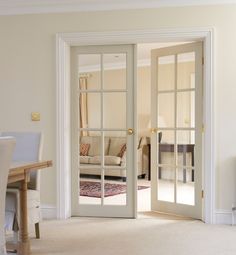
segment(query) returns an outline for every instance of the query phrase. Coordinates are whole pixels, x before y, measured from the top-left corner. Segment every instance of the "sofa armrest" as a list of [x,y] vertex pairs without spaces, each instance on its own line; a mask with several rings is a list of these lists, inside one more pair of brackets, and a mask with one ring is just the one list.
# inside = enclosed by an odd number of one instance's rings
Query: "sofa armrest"
[[125,167],[126,165],[126,151],[125,151],[121,159],[120,167],[121,165],[121,167]]

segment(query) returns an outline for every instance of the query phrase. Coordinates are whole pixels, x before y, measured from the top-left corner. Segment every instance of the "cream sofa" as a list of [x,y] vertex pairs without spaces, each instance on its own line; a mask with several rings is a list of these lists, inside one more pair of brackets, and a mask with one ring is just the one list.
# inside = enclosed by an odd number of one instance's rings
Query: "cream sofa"
[[[104,164],[108,167],[105,171],[105,177],[120,177],[124,179],[126,176],[126,171],[123,169],[126,165],[126,151],[123,155],[123,157],[119,157],[118,155],[122,147],[126,142],[126,137],[105,137],[104,142],[104,153],[105,151]],[[80,156],[80,172],[81,176],[88,175],[100,175],[100,170],[95,168],[101,166],[101,137],[95,136],[83,136],[80,138],[80,142],[86,144],[91,144],[88,152],[88,156]],[[148,157],[143,154],[145,150],[145,145],[143,145],[138,147],[138,176],[144,177],[148,169]],[[138,143],[141,144],[141,142]]]

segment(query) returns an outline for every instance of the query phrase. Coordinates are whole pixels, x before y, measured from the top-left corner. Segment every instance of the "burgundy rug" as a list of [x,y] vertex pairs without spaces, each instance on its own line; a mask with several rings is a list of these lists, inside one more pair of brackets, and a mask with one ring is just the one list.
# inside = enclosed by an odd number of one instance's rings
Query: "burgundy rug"
[[[100,198],[101,196],[101,184],[100,182],[84,181],[80,181],[80,195],[83,196],[93,197]],[[105,183],[105,192],[104,196],[107,197],[126,193],[126,186],[125,184],[121,184]],[[142,186],[138,186],[138,190],[149,188],[150,187]]]

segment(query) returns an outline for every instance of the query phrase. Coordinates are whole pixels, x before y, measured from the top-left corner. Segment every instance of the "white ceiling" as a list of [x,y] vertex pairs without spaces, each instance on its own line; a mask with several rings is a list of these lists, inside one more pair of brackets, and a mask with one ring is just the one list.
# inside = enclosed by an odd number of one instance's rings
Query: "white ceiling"
[[67,12],[90,11],[112,10],[133,9],[156,8],[163,7],[181,6],[202,5],[227,4],[236,4],[236,0],[0,0],[0,15],[13,15],[18,14],[41,13],[54,13]]

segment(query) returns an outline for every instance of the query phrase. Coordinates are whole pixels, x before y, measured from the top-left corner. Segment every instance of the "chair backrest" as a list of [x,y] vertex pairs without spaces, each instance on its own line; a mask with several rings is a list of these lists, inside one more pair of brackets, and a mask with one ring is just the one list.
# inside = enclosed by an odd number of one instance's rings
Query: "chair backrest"
[[[27,162],[34,161],[38,161],[42,159],[42,136],[41,132],[2,132],[1,135],[4,136],[11,136],[15,138],[16,140],[16,146],[13,155],[13,161]],[[30,175],[30,181],[28,184],[28,188],[38,190],[40,189],[40,171],[32,171]]]
[[12,156],[15,145],[15,139],[12,137],[0,137],[0,202],[0,250],[0,254],[6,254],[5,247],[5,232],[4,228],[5,216],[5,205],[6,191],[8,176],[10,165],[11,159],[12,161]]

